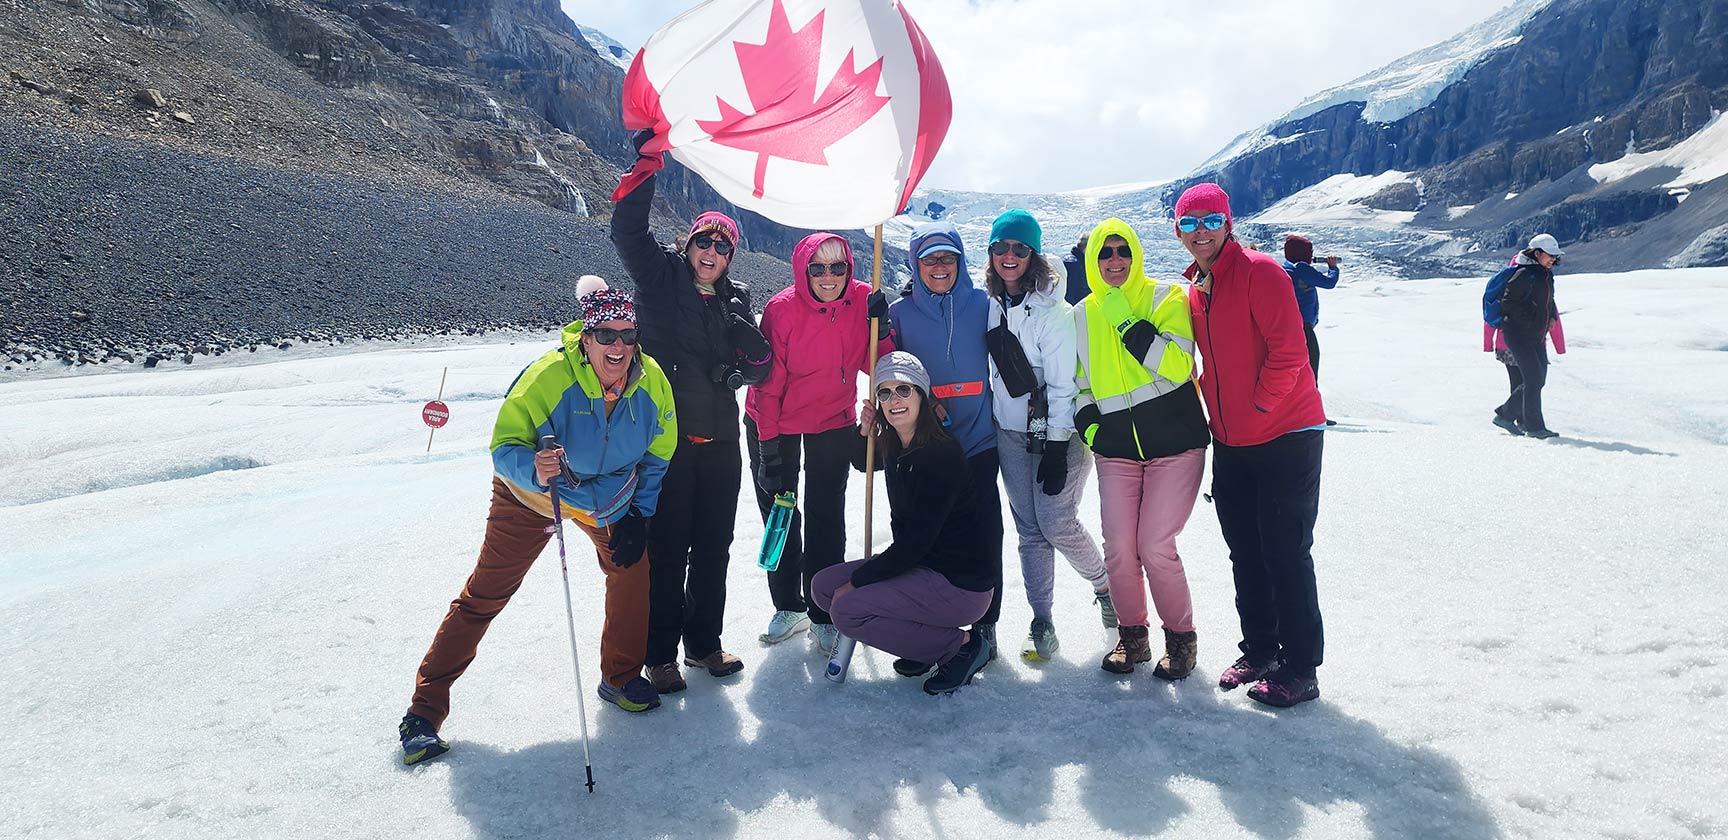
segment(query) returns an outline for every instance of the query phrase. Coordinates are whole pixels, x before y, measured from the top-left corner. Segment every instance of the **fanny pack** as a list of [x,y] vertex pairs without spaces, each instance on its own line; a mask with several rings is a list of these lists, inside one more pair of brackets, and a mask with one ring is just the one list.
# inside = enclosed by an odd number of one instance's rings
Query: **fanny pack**
[[1001,311],[1000,323],[986,332],[985,339],[988,352],[1010,396],[1017,398],[1027,395],[1038,387],[1035,372],[1018,338],[1007,326],[1005,308]]

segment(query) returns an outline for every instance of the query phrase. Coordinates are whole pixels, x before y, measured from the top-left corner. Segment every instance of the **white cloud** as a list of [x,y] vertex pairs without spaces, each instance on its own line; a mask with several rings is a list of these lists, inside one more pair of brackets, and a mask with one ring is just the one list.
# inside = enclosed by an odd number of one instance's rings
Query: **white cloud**
[[[1403,55],[1442,40],[1500,9],[1507,0],[1285,0],[1240,0],[1210,4],[1104,0],[904,0],[941,56],[955,98],[955,116],[949,137],[925,184],[945,188],[1045,192],[1115,183],[1180,177],[1245,131],[1280,115],[1309,95],[1350,80]],[[561,0],[568,14],[635,49],[658,27],[695,3],[660,0]]]

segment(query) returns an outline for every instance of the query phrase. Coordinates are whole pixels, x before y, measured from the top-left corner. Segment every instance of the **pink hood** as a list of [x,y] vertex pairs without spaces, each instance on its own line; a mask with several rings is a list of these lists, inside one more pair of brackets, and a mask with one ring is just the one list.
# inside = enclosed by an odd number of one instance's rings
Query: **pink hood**
[[762,316],[762,330],[774,352],[774,366],[765,381],[749,389],[744,410],[757,425],[759,438],[765,439],[784,434],[815,434],[856,423],[857,379],[868,367],[869,323],[866,312],[870,285],[852,277],[840,299],[827,303],[819,301],[811,290],[806,269],[820,246],[829,239],[838,239],[846,249],[846,262],[855,264],[846,239],[830,233],[818,233],[805,237],[792,251],[793,283],[769,299]]

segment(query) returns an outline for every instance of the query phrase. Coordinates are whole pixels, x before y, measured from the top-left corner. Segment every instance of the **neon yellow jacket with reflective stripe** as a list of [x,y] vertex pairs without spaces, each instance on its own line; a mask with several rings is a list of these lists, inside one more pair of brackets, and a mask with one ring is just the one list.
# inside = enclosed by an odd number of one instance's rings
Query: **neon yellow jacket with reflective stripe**
[[[1154,282],[1145,276],[1141,263],[1144,254],[1139,238],[1128,224],[1112,217],[1099,225],[1090,234],[1084,260],[1090,294],[1074,311],[1080,337],[1076,428],[1094,451],[1101,456],[1150,460],[1205,446],[1210,440],[1194,380],[1194,333],[1187,295],[1183,285]],[[1104,281],[1098,257],[1106,239],[1115,235],[1126,241],[1134,254],[1127,277],[1118,288]]]

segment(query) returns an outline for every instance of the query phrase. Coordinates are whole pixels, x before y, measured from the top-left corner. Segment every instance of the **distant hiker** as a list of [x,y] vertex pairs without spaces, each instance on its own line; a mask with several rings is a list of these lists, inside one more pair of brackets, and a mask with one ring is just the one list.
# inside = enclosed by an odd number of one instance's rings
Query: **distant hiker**
[[1484,296],[1484,321],[1488,327],[1500,330],[1498,339],[1510,356],[1509,379],[1516,373],[1508,399],[1495,409],[1494,424],[1513,434],[1545,439],[1558,436],[1546,426],[1542,408],[1542,395],[1549,363],[1546,348],[1546,337],[1555,332],[1556,350],[1563,353],[1563,334],[1558,334],[1559,314],[1555,301],[1553,268],[1564,254],[1554,236],[1540,233],[1514,259],[1513,263],[1490,280]]
[[991,394],[1001,475],[1017,532],[1022,575],[1033,618],[1022,656],[1034,660],[1050,660],[1060,647],[1052,616],[1056,550],[1091,585],[1107,629],[1117,624],[1104,559],[1096,542],[1079,521],[1078,508],[1090,467],[1087,449],[1074,438],[1076,332],[1071,306],[1056,296],[1050,266],[1041,253],[1042,230],[1034,216],[1015,208],[996,217],[991,230],[985,280],[991,303],[987,348],[990,353]]
[[864,400],[855,451],[859,468],[864,467],[865,436],[875,434],[878,462],[884,471],[893,541],[870,557],[819,571],[812,584],[813,599],[848,637],[911,662],[939,663],[938,671],[922,684],[931,695],[950,692],[968,683],[991,660],[990,644],[977,625],[993,600],[993,588],[1000,575],[999,562],[989,554],[989,525],[962,447],[944,428],[929,396],[932,386],[928,372],[914,355],[897,350],[878,361],[873,400]]
[[1298,235],[1289,235],[1282,246],[1285,258],[1283,267],[1293,283],[1305,333],[1310,367],[1317,381],[1320,351],[1316,333],[1319,306],[1318,288],[1335,288],[1339,280],[1338,257],[1329,255],[1325,259],[1329,269],[1323,273],[1312,265],[1314,255],[1313,244],[1309,239]]
[[[772,352],[755,321],[748,290],[732,281],[728,269],[741,239],[737,222],[720,212],[701,213],[677,247],[661,246],[649,229],[649,217],[657,176],[651,176],[614,206],[610,238],[635,287],[641,314],[643,349],[664,365],[676,398],[681,436],[666,479],[664,512],[653,529],[652,605],[647,657],[651,678],[662,693],[682,691],[686,686],[676,662],[678,643],[683,640],[685,665],[703,667],[716,678],[740,672],[744,663],[721,647],[728,567],[742,473],[737,389],[763,381],[771,368]],[[653,135],[646,131],[637,133],[638,149]]]
[[1204,454],[1210,439],[1194,379],[1194,332],[1187,294],[1181,285],[1155,282],[1144,276],[1142,243],[1128,224],[1112,217],[1093,229],[1085,262],[1091,293],[1073,312],[1078,331],[1080,390],[1074,424],[1096,457],[1105,554],[1113,598],[1121,624],[1119,642],[1100,664],[1104,670],[1123,674],[1152,659],[1146,596],[1148,586],[1163,629],[1164,653],[1153,672],[1168,681],[1186,678],[1196,666],[1197,642],[1190,591],[1176,541],[1194,508],[1205,466]]
[[[437,733],[450,711],[450,688],[469,666],[491,621],[502,611],[551,537],[552,487],[556,481],[562,514],[591,540],[606,586],[599,697],[627,711],[642,712],[660,705],[655,687],[641,676],[648,632],[649,563],[645,551],[650,522],[663,499],[662,486],[679,432],[671,385],[656,361],[640,351],[637,317],[630,295],[602,287],[579,299],[580,319],[563,328],[561,346],[543,355],[516,377],[500,408],[491,445],[494,476],[484,539],[476,567],[444,618],[418,670],[412,702],[398,729],[407,765],[440,755],[450,747]],[[536,451],[540,439],[553,434],[562,448]]]
[[1064,300],[1072,306],[1080,304],[1090,292],[1085,269],[1085,254],[1088,242],[1088,233],[1082,233],[1068,255],[1063,258],[1066,280]]
[[1199,380],[1214,440],[1212,495],[1233,566],[1243,654],[1219,679],[1223,690],[1254,682],[1248,696],[1268,705],[1289,706],[1319,697],[1316,671],[1323,657],[1323,633],[1311,547],[1318,512],[1325,414],[1314,376],[1305,359],[1300,316],[1289,277],[1273,257],[1245,249],[1235,240],[1228,195],[1217,184],[1203,183],[1184,191],[1175,208],[1177,238],[1195,259],[1186,273],[1194,285],[1190,305],[1203,366]]
[[[1497,360],[1504,365],[1508,376],[1510,394],[1516,394],[1523,382],[1523,377],[1515,359],[1508,348],[1503,330],[1484,322],[1483,329],[1483,352],[1492,352]],[[1552,341],[1556,354],[1566,354],[1565,339],[1561,320],[1557,315],[1547,333],[1548,340]],[[1515,435],[1521,434],[1516,425],[1510,418],[1502,417],[1497,408],[1494,423]]]
[[777,493],[797,490],[801,465],[806,478],[777,569],[766,574],[775,612],[760,640],[768,644],[783,641],[813,623],[809,635],[821,648],[832,653],[837,632],[828,613],[810,604],[811,581],[816,572],[844,561],[846,538],[846,491],[856,439],[857,376],[868,373],[869,316],[886,317],[887,299],[856,278],[854,260],[847,239],[829,232],[807,235],[792,251],[793,283],[767,302],[760,325],[778,362],[762,382],[751,387],[746,398],[745,428],[758,506],[766,522]]
[[[930,393],[944,409],[946,430],[966,455],[978,510],[980,547],[995,572],[989,587],[995,595],[976,628],[991,658],[996,656],[995,626],[1001,610],[1003,524],[998,481],[999,462],[985,334],[989,326],[990,304],[987,294],[973,284],[958,231],[950,222],[927,222],[914,229],[909,244],[909,264],[913,274],[910,293],[889,304],[890,335],[895,347],[917,356],[932,381]],[[913,676],[929,669],[931,661],[909,661],[895,664],[898,671]]]

